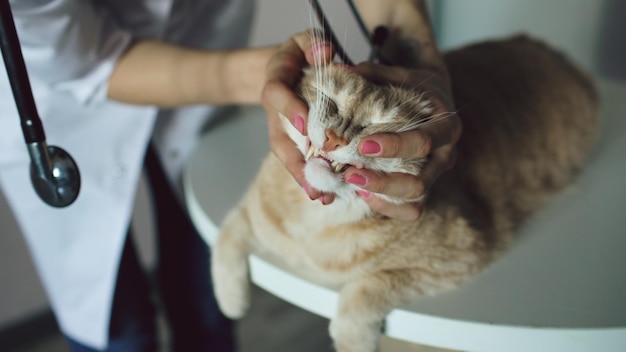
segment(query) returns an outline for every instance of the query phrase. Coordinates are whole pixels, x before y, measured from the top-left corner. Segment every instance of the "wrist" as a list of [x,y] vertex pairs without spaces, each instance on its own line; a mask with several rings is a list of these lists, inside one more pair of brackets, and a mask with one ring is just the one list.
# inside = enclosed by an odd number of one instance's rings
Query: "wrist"
[[428,69],[446,74],[445,66],[437,47],[427,8],[424,0],[391,0],[383,2],[376,0],[359,0],[359,9],[371,33],[375,27],[381,25],[386,26],[389,31],[389,35],[382,48],[382,55],[395,65],[410,68]]
[[226,52],[221,61],[220,69],[218,73],[219,77],[215,77],[214,82],[221,85],[217,89],[221,90],[223,104],[260,104],[262,91],[266,78],[266,68],[269,61],[277,49],[276,47],[266,47],[262,48],[245,49]]

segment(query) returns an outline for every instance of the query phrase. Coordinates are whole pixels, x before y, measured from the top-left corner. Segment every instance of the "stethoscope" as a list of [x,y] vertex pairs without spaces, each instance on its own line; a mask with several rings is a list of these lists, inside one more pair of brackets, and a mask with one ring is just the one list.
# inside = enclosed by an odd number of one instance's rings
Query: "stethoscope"
[[[39,117],[33,95],[21,50],[9,1],[5,0],[0,0],[0,46],[6,69],[21,122],[21,126],[31,161],[30,174],[31,182],[38,196],[47,204],[54,207],[65,207],[73,203],[79,195],[81,180],[78,166],[70,154],[60,147],[47,145],[43,125]],[[388,34],[386,27],[377,27],[371,36],[352,0],[347,0],[350,9],[358,24],[361,31],[369,43],[371,48],[369,60],[378,63],[385,63],[380,51],[382,45]],[[325,36],[335,47],[338,56],[346,65],[353,65],[353,63],[340,43],[329,24],[318,0],[310,0],[310,4],[319,21]]]
[[0,46],[6,69],[21,122],[21,126],[31,161],[30,174],[31,182],[38,196],[47,204],[54,207],[65,207],[73,203],[78,196],[81,182],[80,175],[77,165],[73,159],[66,151],[59,147],[47,145],[43,126],[38,114],[20,46],[11,9],[8,0],[0,0]]
[[[381,51],[383,45],[389,34],[387,27],[383,26],[379,26],[375,28],[373,33],[370,34],[353,0],[345,0],[362,34],[366,39],[370,47],[370,53],[368,61],[376,63],[389,64],[389,61],[384,58]],[[346,51],[339,42],[334,32],[329,23],[318,0],[309,0],[309,3],[317,18],[321,26],[326,40],[330,41],[335,49],[337,55],[344,64],[352,66],[354,63],[349,57]]]

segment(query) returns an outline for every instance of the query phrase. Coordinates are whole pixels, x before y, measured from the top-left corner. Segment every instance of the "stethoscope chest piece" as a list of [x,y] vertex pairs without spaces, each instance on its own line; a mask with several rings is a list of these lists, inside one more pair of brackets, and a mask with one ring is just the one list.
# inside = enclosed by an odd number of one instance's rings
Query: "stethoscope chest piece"
[[31,160],[30,176],[32,185],[40,198],[47,204],[54,207],[64,207],[73,203],[79,194],[81,182],[78,167],[72,157],[62,148],[47,145],[43,126],[37,111],[13,18],[9,1],[0,0],[0,46],[3,58],[20,118],[22,130]]
[[[81,183],[80,173],[76,163],[70,155],[64,149],[54,146],[49,146],[39,143],[33,143],[28,145],[29,152],[31,156],[30,178],[35,191],[42,200],[49,205],[55,207],[65,207],[73,203],[79,195]],[[47,157],[41,154],[43,153],[47,154]]]

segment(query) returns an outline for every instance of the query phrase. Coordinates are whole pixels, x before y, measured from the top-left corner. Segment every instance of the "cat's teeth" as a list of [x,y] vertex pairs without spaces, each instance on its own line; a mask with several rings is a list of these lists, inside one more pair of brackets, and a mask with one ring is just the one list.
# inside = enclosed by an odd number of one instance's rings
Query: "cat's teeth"
[[313,157],[318,157],[322,156],[324,159],[328,160],[331,164],[331,168],[334,172],[335,173],[339,173],[345,166],[345,164],[339,163],[335,161],[331,161],[326,154],[322,152],[322,151],[311,144],[306,152],[305,156],[305,160],[307,161]]
[[335,161],[333,161],[331,165],[332,165],[334,173],[338,173],[344,168],[345,164],[339,163]]
[[315,151],[316,148],[312,145],[310,145],[309,149],[307,151],[305,156],[305,160],[308,160],[314,155]]

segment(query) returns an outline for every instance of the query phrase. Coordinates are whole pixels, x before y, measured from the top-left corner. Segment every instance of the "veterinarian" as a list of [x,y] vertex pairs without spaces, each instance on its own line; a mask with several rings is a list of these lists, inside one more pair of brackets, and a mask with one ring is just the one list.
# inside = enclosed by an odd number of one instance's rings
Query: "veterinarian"
[[60,209],[47,206],[36,196],[28,179],[29,161],[5,70],[0,71],[0,182],[29,246],[59,324],[73,351],[156,351],[155,312],[149,280],[140,267],[135,248],[128,233],[135,192],[144,160],[152,188],[159,233],[159,253],[157,275],[161,298],[171,327],[174,351],[232,351],[234,340],[230,322],[221,316],[212,296],[206,245],[199,239],[181,206],[176,190],[184,160],[191,150],[202,126],[218,110],[207,106],[231,103],[258,103],[269,51],[223,51],[247,46],[254,6],[251,0],[209,1],[141,0],[78,1],[74,0],[10,1],[39,112],[46,130],[48,143],[68,149],[79,166],[82,176],[81,193],[73,205]]
[[[179,351],[207,350],[222,351],[234,350],[232,326],[218,311],[212,295],[206,246],[198,237],[188,219],[179,197],[180,172],[205,122],[221,110],[210,106],[260,103],[260,96],[269,114],[272,147],[312,198],[332,203],[332,195],[319,194],[302,183],[301,161],[294,147],[284,143],[284,135],[277,127],[277,111],[287,115],[301,131],[306,124],[306,106],[293,94],[294,79],[302,68],[312,63],[313,49],[330,59],[334,50],[328,43],[314,48],[306,35],[299,33],[280,47],[239,50],[247,44],[253,9],[252,0],[217,1],[141,0],[76,1],[71,0],[10,1],[38,109],[46,130],[48,143],[69,150],[81,169],[82,180],[81,193],[73,205],[60,209],[47,206],[37,197],[27,178],[29,159],[20,129],[18,117],[4,70],[0,70],[0,185],[25,236],[59,324],[73,351],[156,351],[155,311],[148,277],[142,270],[128,229],[139,175],[144,164],[153,192],[159,236],[158,278],[161,298],[172,329],[173,349]],[[437,130],[395,135],[373,136],[361,146],[361,152],[381,157],[430,154],[433,167],[425,179],[406,179],[398,175],[374,175],[366,170],[347,170],[363,178],[363,194],[373,209],[390,216],[414,221],[419,215],[419,203],[404,208],[382,203],[371,192],[405,195],[416,199],[452,160],[449,148],[455,142],[458,126],[453,125]],[[447,83],[421,1],[400,0],[384,2],[372,1],[358,2],[368,24],[385,23],[387,17],[395,20],[387,24],[409,38],[428,42],[419,55],[428,74],[439,76],[444,98]],[[409,74],[410,78],[422,77],[423,71],[363,64],[354,69],[372,78],[400,83]],[[417,27],[411,24],[412,14],[421,20]]]

